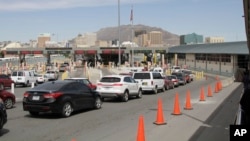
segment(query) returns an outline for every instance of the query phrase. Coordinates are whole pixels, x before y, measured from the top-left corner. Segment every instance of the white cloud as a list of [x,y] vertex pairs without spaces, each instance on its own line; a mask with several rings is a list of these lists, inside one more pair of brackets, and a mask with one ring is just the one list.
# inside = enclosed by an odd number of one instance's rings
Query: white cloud
[[[34,10],[38,10],[57,9],[62,9],[78,7],[94,7],[112,5],[116,5],[118,4],[118,0],[0,0],[0,11],[15,11]],[[153,2],[162,1],[160,0],[135,0],[137,1],[129,0],[120,0],[120,4],[129,4],[142,3]]]

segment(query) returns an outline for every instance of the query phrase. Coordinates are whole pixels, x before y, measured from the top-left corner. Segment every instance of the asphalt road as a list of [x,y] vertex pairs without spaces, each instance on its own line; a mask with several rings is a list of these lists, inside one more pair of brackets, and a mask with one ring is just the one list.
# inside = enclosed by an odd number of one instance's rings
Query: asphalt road
[[[156,95],[152,94],[144,94],[142,99],[132,99],[127,102],[121,102],[116,100],[110,99],[104,102],[101,110],[87,110],[76,113],[68,118],[61,118],[56,115],[48,114],[44,114],[38,117],[33,117],[29,115],[29,113],[22,110],[22,105],[20,102],[16,104],[14,108],[8,110],[8,122],[0,133],[0,141],[69,141],[73,140],[80,141],[135,141],[138,134],[138,120],[141,115],[144,119],[144,135],[147,141],[153,141],[167,140],[176,141],[183,141],[187,140],[194,141],[198,140],[229,141],[229,125],[233,123],[233,122],[238,104],[238,99],[240,96],[241,84],[235,83],[223,88],[219,93],[214,93],[212,97],[206,97],[206,101],[199,101],[200,94],[200,90],[203,86],[206,89],[208,85],[215,86],[215,81],[213,77],[206,80],[204,79],[194,81],[187,85],[178,87]],[[156,121],[157,109],[158,108],[157,101],[162,98],[164,119],[167,124],[165,125],[156,125],[152,123]],[[185,95],[187,90],[190,90],[193,110],[183,110],[184,104],[186,99]],[[172,115],[173,111],[174,99],[178,92],[181,112],[181,115]],[[19,91],[25,91],[25,88],[17,88],[18,93],[23,93]]]

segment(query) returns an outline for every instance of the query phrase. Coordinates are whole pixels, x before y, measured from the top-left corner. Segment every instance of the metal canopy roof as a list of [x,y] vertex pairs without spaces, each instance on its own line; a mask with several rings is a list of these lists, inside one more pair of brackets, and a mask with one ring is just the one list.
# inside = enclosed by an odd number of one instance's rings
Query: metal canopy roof
[[245,41],[241,41],[239,42],[230,42],[218,43],[200,44],[185,45],[177,46],[169,48],[169,53],[193,53],[210,54],[242,54],[246,55],[249,54],[248,48],[247,46],[247,42]]

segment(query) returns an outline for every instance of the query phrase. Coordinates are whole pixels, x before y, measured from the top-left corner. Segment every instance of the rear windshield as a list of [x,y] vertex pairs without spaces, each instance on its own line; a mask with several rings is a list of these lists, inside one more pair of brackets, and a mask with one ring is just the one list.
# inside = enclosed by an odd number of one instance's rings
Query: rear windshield
[[121,80],[121,79],[117,77],[104,77],[99,81],[102,82],[109,82],[107,83],[120,82]]
[[23,76],[23,72],[22,71],[18,72],[17,73],[16,71],[12,73],[12,76]]
[[66,83],[51,82],[47,82],[49,83],[44,83],[33,88],[33,90],[52,90],[50,91],[55,90],[60,90]]
[[135,73],[134,75],[134,79],[150,79],[150,73]]

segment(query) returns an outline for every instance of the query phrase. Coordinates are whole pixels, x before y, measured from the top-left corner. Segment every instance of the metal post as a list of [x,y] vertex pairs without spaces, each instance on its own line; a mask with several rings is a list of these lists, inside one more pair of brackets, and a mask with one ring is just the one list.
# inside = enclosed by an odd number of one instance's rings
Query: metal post
[[118,0],[118,49],[119,47],[118,52],[118,59],[119,63],[118,61],[118,67],[120,67],[121,63],[121,57],[120,44],[120,0]]
[[131,41],[132,55],[132,67],[134,67],[134,46],[133,41],[134,37],[134,33],[133,20],[133,4],[132,6],[131,13],[130,17],[131,16],[130,18],[131,22],[131,33],[132,31],[131,36]]

